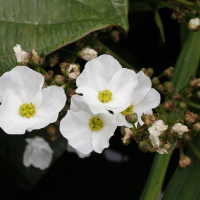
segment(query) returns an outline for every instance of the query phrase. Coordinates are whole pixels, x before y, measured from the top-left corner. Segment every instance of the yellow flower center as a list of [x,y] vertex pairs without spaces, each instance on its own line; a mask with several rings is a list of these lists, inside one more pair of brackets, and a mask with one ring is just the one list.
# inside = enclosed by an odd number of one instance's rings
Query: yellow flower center
[[98,97],[101,102],[104,103],[108,102],[112,100],[112,92],[111,92],[108,90],[102,90],[104,91],[100,91]]
[[131,105],[122,112],[121,112],[124,116],[129,114],[132,113],[133,113],[133,107],[134,109],[133,102]]
[[29,118],[33,116],[34,115],[36,111],[35,110],[35,106],[31,103],[29,104],[24,104],[20,106],[19,110],[19,114],[23,117]]
[[102,122],[101,118],[97,117],[92,117],[90,120],[89,124],[90,128],[94,131],[96,131],[100,130],[103,126],[103,120]]

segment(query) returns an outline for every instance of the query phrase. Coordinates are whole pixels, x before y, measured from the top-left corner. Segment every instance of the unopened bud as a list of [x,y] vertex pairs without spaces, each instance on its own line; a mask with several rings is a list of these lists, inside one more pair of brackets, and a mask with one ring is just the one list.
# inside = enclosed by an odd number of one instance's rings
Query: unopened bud
[[161,93],[164,92],[164,86],[161,84],[158,85],[154,88],[159,92]]
[[184,135],[183,136],[185,141],[192,141],[192,135],[191,137],[190,133],[184,133]]
[[60,58],[60,55],[58,53],[54,53],[50,55],[48,59],[50,67],[54,67],[58,62]]
[[152,124],[156,122],[156,120],[155,116],[148,114],[143,114],[142,117],[142,119],[147,126],[151,126]]
[[32,50],[32,57],[31,61],[32,65],[37,66],[39,66],[43,64],[45,60],[45,57],[43,53],[39,55],[41,56],[38,56],[37,52],[34,50]]
[[195,88],[200,87],[200,78],[198,78],[198,79],[192,76],[193,77],[190,77],[189,81],[189,85],[190,87],[194,87]]
[[125,116],[126,121],[132,124],[136,123],[138,119],[138,118],[136,113],[131,113]]
[[172,93],[174,90],[173,84],[170,82],[165,82],[163,83],[164,87],[164,91],[168,93]]
[[145,153],[148,152],[147,145],[147,141],[141,141],[138,146],[141,151]]
[[64,76],[59,75],[55,75],[54,80],[55,84],[58,86],[63,86],[61,85],[65,84],[66,80]]
[[46,88],[50,85],[46,82],[45,81],[42,88]]
[[173,74],[174,68],[172,67],[171,67],[167,68],[167,69],[163,71],[164,76],[168,78],[169,79],[173,78],[174,75]]
[[81,50],[82,51],[77,52],[77,56],[82,58],[83,59],[87,61],[89,61],[97,57],[97,52],[93,49],[90,48],[90,47],[86,47]]
[[152,77],[152,85],[155,86],[159,85],[160,83],[160,81],[158,77],[154,77],[153,79]]
[[50,140],[52,141],[57,139],[56,130],[56,129],[53,125],[49,125],[46,130]]
[[110,32],[111,40],[112,38],[113,42],[117,43],[118,41],[119,43],[120,37],[120,32],[118,30],[114,30]]
[[52,70],[50,70],[45,74],[43,75],[46,82],[47,81],[48,83],[52,82],[54,73]]
[[182,99],[182,95],[178,94],[175,94],[171,97],[175,100],[181,100]]
[[200,19],[198,18],[193,18],[195,19],[191,19],[188,24],[188,28],[191,30],[196,31],[198,31],[200,26]]
[[196,94],[198,99],[200,99],[200,91],[196,91],[198,92]]
[[163,104],[163,107],[166,112],[170,113],[172,110],[174,106],[173,107],[173,102],[169,100],[167,102],[166,100]]
[[15,51],[15,56],[17,63],[24,64],[28,64],[30,62],[31,54],[32,53],[28,52],[22,50],[20,45],[17,44],[14,48],[13,46],[14,53]]
[[198,133],[200,132],[200,123],[199,122],[195,122],[197,123],[193,124],[192,128],[192,132],[197,134]]
[[186,122],[186,126],[187,124],[189,126],[196,122],[197,118],[198,120],[198,115],[193,113],[192,111],[191,113],[188,109],[185,113],[184,117]]
[[164,145],[163,148],[163,149],[168,150],[170,149],[171,145],[172,144],[168,144],[168,143]]
[[179,162],[179,166],[180,168],[184,168],[190,165],[191,165],[191,159],[187,156],[181,156]]
[[64,74],[64,73],[69,65],[70,65],[70,63],[64,62],[63,62],[59,64],[60,68],[62,74]]
[[185,109],[187,105],[185,102],[181,102],[179,103],[179,107],[181,110],[185,110]]
[[147,68],[143,68],[139,71],[143,71],[144,73],[147,77],[151,77],[153,75],[154,71],[152,68],[149,68],[145,69]]
[[171,144],[175,143],[176,142],[176,138],[172,135],[171,134],[167,136],[167,141]]
[[155,152],[156,150],[151,143],[152,142],[148,142],[147,145],[147,150],[150,152]]

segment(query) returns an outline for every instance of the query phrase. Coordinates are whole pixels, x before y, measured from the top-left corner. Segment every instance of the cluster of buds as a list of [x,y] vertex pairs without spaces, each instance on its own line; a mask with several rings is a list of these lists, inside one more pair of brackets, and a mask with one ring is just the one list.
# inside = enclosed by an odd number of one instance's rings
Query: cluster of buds
[[188,13],[188,10],[180,8],[181,7],[177,7],[176,10],[175,9],[171,16],[172,19],[175,19],[179,22],[177,23],[182,23],[182,19],[186,16],[186,13]]

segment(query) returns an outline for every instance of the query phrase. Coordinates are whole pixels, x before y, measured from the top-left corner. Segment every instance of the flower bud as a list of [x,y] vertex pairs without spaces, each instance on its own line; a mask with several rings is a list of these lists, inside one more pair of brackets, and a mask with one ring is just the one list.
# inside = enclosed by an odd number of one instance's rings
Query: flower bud
[[76,91],[74,89],[70,88],[66,88],[65,92],[67,96],[67,99],[70,100],[71,100],[71,97],[76,94]]
[[194,18],[190,20],[188,24],[188,28],[193,31],[198,31],[200,26],[200,19],[198,18]]
[[32,65],[36,67],[42,65],[44,63],[45,59],[45,57],[43,53],[39,55],[41,56],[38,56],[37,52],[34,50],[32,50],[32,56],[31,61]]
[[46,131],[48,135],[50,140],[53,141],[57,139],[56,130],[56,129],[53,125],[49,125],[46,130]]
[[198,78],[198,79],[192,76],[193,77],[190,77],[189,81],[189,85],[190,87],[194,87],[195,88],[200,87],[200,78]]
[[70,65],[70,63],[64,62],[63,62],[59,64],[60,68],[62,74],[64,74],[64,73],[69,65]]
[[173,84],[170,82],[165,82],[163,83],[164,87],[164,91],[168,93],[172,93],[174,90]]
[[154,77],[153,79],[152,77],[152,85],[155,86],[159,85],[160,83],[160,81],[158,77]]
[[182,95],[178,94],[175,94],[171,97],[175,100],[181,100],[182,99]]
[[171,67],[167,68],[167,69],[163,71],[164,76],[168,78],[169,79],[173,78],[174,75],[173,74],[174,68],[172,67]]
[[58,62],[60,58],[60,55],[58,53],[54,53],[50,55],[48,59],[50,67],[54,67]]
[[145,153],[148,152],[147,145],[147,141],[141,141],[138,146],[141,151]]
[[181,110],[185,110],[186,106],[187,106],[185,102],[179,102],[179,107]]
[[184,135],[183,136],[185,141],[192,141],[192,135],[191,137],[190,133],[184,133]]
[[198,99],[200,99],[200,91],[196,91],[198,92],[196,94]]
[[54,81],[57,86],[63,86],[61,85],[65,84],[66,80],[64,76],[59,75],[55,75],[54,77]]
[[51,83],[53,81],[53,77],[54,73],[52,70],[50,70],[45,74],[43,75],[46,82],[47,81],[49,83]]
[[167,102],[166,100],[163,104],[163,107],[166,112],[170,113],[172,110],[174,106],[173,107],[173,102],[169,100]]
[[160,139],[159,142],[159,148],[163,148],[165,144],[165,141],[162,139]]
[[180,168],[184,168],[190,165],[191,165],[191,159],[187,156],[181,156],[179,162],[179,166]]
[[153,152],[157,151],[156,150],[151,143],[152,142],[148,142],[147,145],[147,150],[152,153]]
[[200,132],[200,123],[198,122],[196,122],[196,123],[192,125],[192,132],[196,134]]
[[28,52],[22,50],[20,45],[17,44],[14,48],[13,46],[14,53],[15,51],[15,56],[17,63],[24,64],[26,65],[27,64],[30,62],[31,54],[32,53]]
[[46,82],[45,81],[42,88],[46,88],[50,85]]
[[123,137],[125,134],[125,130],[126,126],[121,126],[120,131]]
[[117,43],[118,41],[119,43],[120,37],[120,32],[118,30],[114,30],[110,32],[111,40],[112,38],[113,42]]
[[197,118],[198,118],[197,114],[193,114],[195,113],[189,111],[188,109],[185,113],[184,117],[186,122],[186,125],[189,126],[196,122]]
[[175,143],[176,142],[176,138],[172,135],[170,133],[167,137],[167,141],[171,144]]
[[143,114],[142,117],[141,117],[144,122],[147,126],[151,126],[152,124],[156,122],[156,120],[155,116],[148,114]]
[[164,145],[163,147],[164,148],[162,149],[169,150],[171,146],[172,145],[168,143]]
[[87,61],[89,61],[97,57],[97,52],[93,49],[90,48],[90,47],[86,47],[81,50],[82,51],[77,52],[77,56],[82,58],[83,59]]
[[64,75],[66,79],[75,80],[80,74],[80,65],[78,64],[70,64],[67,68],[65,72],[64,71]]
[[131,140],[133,137],[133,131],[128,128],[125,128],[124,130],[124,134],[125,134],[123,138],[122,137],[122,141],[125,146],[129,144],[130,144]]
[[158,85],[154,88],[159,92],[161,93],[164,92],[164,86],[161,84]]
[[126,121],[132,124],[136,123],[138,119],[138,117],[136,113],[131,113],[125,116]]
[[143,71],[144,73],[147,77],[151,77],[153,75],[154,71],[152,68],[147,68],[149,69],[143,68],[142,67],[140,71]]

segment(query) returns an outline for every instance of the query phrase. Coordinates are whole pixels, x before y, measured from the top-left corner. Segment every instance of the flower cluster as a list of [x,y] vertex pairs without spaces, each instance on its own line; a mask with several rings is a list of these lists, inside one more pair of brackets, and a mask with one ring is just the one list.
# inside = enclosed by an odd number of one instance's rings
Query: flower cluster
[[128,127],[133,127],[133,124],[127,122],[125,118],[126,115],[132,113],[137,113],[138,117],[138,121],[142,126],[143,122],[141,119],[142,113],[147,113],[152,114],[152,109],[158,106],[160,102],[160,96],[158,92],[151,88],[151,80],[142,72],[136,73],[132,70],[122,68],[120,64],[112,56],[106,55],[102,55],[86,63],[85,68],[83,71],[78,77],[76,81],[77,87],[76,93],[80,94],[82,95],[74,95],[71,100],[71,104],[70,109],[67,114],[62,120],[60,126],[60,130],[63,136],[68,139],[70,145],[83,154],[87,154],[93,151],[100,153],[109,146],[109,140],[111,136],[113,136],[115,129],[119,126],[125,125]]

